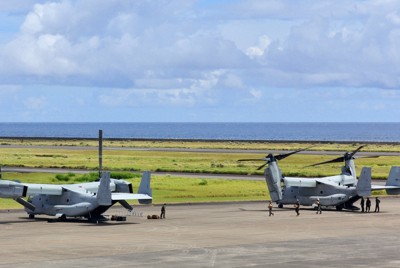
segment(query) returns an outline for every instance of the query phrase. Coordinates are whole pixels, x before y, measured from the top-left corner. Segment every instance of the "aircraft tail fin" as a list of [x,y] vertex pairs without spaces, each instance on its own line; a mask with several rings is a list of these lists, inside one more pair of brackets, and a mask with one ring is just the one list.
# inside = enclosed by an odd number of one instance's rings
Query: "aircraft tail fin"
[[370,196],[371,194],[371,168],[369,167],[363,167],[359,179],[357,183],[356,189],[358,196]]
[[[144,171],[142,177],[138,191],[138,194],[144,194],[149,196],[152,197],[152,189],[150,184],[151,178],[151,173],[148,171]],[[152,203],[152,199],[139,199],[139,203],[142,204],[150,204]]]
[[[386,186],[391,186],[400,187],[400,166],[393,166],[390,171],[388,179],[386,183]],[[400,189],[386,189],[387,194],[391,195],[400,194]]]
[[112,195],[110,187],[110,172],[102,172],[102,177],[101,177],[99,186],[97,194],[97,198],[98,204],[104,206],[108,206],[112,205]]
[[274,202],[278,202],[282,200],[281,179],[281,173],[279,167],[273,162],[274,163],[270,163],[269,167],[265,169],[264,173],[271,199]]

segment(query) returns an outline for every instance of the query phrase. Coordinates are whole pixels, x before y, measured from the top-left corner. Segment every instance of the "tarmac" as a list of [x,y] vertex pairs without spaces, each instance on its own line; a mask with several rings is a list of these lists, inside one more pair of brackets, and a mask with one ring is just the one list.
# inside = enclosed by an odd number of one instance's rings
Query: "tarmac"
[[[41,216],[31,221],[22,210],[0,212],[0,267],[173,267],[400,267],[399,243],[400,239],[400,198],[381,198],[381,213],[368,213],[325,210],[320,215],[311,209],[302,207],[298,217],[292,207],[280,209],[274,208],[275,216],[268,216],[267,202],[248,202],[205,204],[166,205],[166,219],[147,219],[147,215],[159,214],[161,205],[135,206],[136,216],[129,216],[126,222],[107,221],[97,224],[84,221],[48,222],[53,217]],[[118,207],[107,211],[108,215],[122,215],[124,210]]]

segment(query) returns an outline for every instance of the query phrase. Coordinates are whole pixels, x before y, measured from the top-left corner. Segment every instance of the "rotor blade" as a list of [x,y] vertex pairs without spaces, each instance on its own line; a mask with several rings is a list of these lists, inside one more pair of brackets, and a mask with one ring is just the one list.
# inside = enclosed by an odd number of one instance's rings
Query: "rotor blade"
[[363,145],[359,147],[350,154],[350,157],[353,157],[358,151],[362,149],[365,145]]
[[22,205],[26,208],[27,208],[32,211],[35,211],[36,208],[35,207],[33,204],[25,200],[20,197],[17,197],[19,198],[13,199],[17,202]]
[[313,147],[315,146],[311,146],[306,148],[300,149],[289,153],[283,154],[282,154],[275,156],[276,161],[277,160],[281,160],[289,156],[297,153],[308,149]]
[[356,159],[363,158],[377,158],[381,156],[378,155],[373,155],[369,156],[363,156],[355,157]]
[[267,161],[266,163],[265,163],[256,169],[259,170],[265,167],[268,163]]
[[118,202],[126,209],[129,211],[132,211],[133,209],[134,208],[130,205],[129,205],[127,201],[123,200],[119,200]]
[[343,162],[344,161],[344,157],[341,157],[331,160],[318,163],[307,166],[305,167],[309,167],[321,165],[331,163]]
[[[338,157],[338,158],[327,161],[314,164],[305,167],[309,167],[316,166],[324,164],[333,163],[342,162],[346,160],[344,156],[342,157]],[[350,154],[351,158],[356,153],[362,148],[365,146],[361,146],[358,148]],[[358,158],[376,158],[380,156],[362,156],[360,157],[355,157]]]
[[268,161],[271,159],[267,158],[260,158],[258,159],[240,159],[236,161]]

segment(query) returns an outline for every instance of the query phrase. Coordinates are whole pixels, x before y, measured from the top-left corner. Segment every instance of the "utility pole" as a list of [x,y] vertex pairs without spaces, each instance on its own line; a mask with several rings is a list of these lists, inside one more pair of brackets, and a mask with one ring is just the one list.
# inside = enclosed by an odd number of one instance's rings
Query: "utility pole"
[[103,152],[102,151],[103,143],[102,139],[103,141],[103,134],[102,130],[99,130],[99,178],[101,178],[102,174],[102,156]]

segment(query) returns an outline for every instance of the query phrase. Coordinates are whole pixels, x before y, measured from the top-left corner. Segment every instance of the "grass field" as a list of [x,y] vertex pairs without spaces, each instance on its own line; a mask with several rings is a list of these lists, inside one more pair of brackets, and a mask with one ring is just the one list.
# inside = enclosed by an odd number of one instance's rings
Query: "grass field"
[[[103,170],[138,171],[148,170],[153,171],[178,172],[190,172],[224,174],[263,174],[262,170],[257,172],[256,168],[263,162],[238,162],[239,159],[254,158],[263,158],[265,154],[221,153],[166,152],[142,151],[112,150],[106,150],[103,154]],[[93,170],[98,169],[98,153],[96,148],[71,150],[61,148],[53,149],[33,148],[0,148],[0,166],[31,167],[64,168]],[[332,159],[336,156],[318,155],[294,155],[278,162],[285,176],[315,177],[319,177],[339,174],[342,163],[337,163],[312,167],[306,166],[316,163]],[[362,158],[355,160],[359,172],[362,166],[368,166],[372,167],[374,179],[383,179],[387,177],[391,166],[400,165],[400,157],[390,156],[385,156],[377,158]]]
[[[285,150],[290,151],[311,146],[305,143],[273,143],[221,142],[139,141],[105,141],[103,146],[150,148],[193,148],[216,149],[255,149],[266,150],[263,154],[245,153],[173,152],[162,151],[103,150],[103,169],[114,171],[114,176],[116,171],[134,171],[139,174],[124,179],[131,181],[137,190],[141,171],[192,172],[226,174],[257,174],[262,175],[263,171],[256,170],[263,162],[238,162],[239,159],[256,158],[262,158],[271,150]],[[98,169],[98,159],[97,140],[7,140],[1,139],[0,144],[5,145],[13,145],[32,146],[25,148],[16,148],[0,147],[0,165],[16,167],[38,167],[94,170]],[[164,203],[218,201],[269,200],[265,181],[242,181],[234,180],[181,178],[166,176],[153,176],[152,184],[154,196],[154,203]],[[332,159],[336,156],[320,155],[301,155],[297,154],[278,162],[285,176],[312,177],[320,177],[340,174],[341,163],[310,167],[306,166],[316,163]],[[3,173],[3,179],[17,180],[33,183],[74,183],[94,180],[97,176],[69,174],[59,175],[34,173],[30,174],[10,173]],[[377,158],[362,158],[355,160],[359,172],[362,166],[372,166],[372,174],[374,179],[383,179],[387,178],[391,166],[400,165],[400,157],[394,156],[386,156]],[[316,145],[312,150],[319,150],[350,151],[356,149],[361,144],[333,144],[325,143]],[[362,151],[374,151],[397,152],[400,146],[396,145],[368,144]],[[0,208],[20,208],[21,206],[12,200],[0,199]],[[54,148],[33,147],[35,146],[57,146]],[[72,150],[60,146],[78,147]]]
[[[145,148],[176,148],[211,149],[218,149],[267,150],[285,150],[290,151],[308,147],[313,144],[312,150],[319,151],[346,151],[357,148],[359,146],[366,145],[363,150],[371,152],[400,152],[400,145],[395,144],[373,143],[375,144],[353,143],[343,143],[323,142],[319,143],[299,142],[270,142],[262,141],[258,142],[250,141],[249,142],[243,141],[187,141],[163,140],[164,141],[151,140],[131,140],[127,139],[121,140],[111,140],[103,139],[103,147],[112,147]],[[94,147],[98,146],[98,140],[72,139],[47,140],[33,139],[8,139],[0,138],[0,145],[23,145],[38,146],[42,145],[49,146],[69,146],[73,147],[80,146],[85,146]]]

